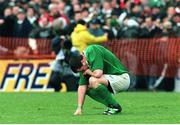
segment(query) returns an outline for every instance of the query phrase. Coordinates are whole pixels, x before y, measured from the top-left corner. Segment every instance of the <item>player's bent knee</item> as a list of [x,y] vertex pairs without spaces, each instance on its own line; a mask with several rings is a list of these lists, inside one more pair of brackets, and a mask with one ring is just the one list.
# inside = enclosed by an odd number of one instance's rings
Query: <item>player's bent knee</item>
[[89,83],[92,84],[96,83],[97,82],[97,78],[91,76],[89,79]]
[[89,87],[92,88],[97,88],[99,83],[98,84],[98,79],[94,77],[90,77],[89,80]]

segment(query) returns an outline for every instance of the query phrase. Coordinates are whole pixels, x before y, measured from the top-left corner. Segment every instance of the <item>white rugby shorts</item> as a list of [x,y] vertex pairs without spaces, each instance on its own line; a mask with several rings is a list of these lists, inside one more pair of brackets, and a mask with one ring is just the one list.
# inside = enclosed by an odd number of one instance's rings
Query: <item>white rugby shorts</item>
[[116,94],[120,92],[124,91],[128,89],[130,85],[130,77],[128,73],[123,73],[125,74],[118,75],[114,75],[104,74],[104,76],[109,82],[114,94]]

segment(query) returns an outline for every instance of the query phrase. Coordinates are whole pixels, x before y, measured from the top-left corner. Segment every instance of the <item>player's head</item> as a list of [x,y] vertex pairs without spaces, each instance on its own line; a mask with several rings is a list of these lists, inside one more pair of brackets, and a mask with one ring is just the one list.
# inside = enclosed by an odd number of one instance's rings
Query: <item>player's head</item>
[[73,56],[72,54],[69,60],[69,64],[73,72],[78,73],[76,72],[84,71],[89,68],[88,67],[88,66],[86,62],[86,58],[85,58],[84,54],[74,54]]

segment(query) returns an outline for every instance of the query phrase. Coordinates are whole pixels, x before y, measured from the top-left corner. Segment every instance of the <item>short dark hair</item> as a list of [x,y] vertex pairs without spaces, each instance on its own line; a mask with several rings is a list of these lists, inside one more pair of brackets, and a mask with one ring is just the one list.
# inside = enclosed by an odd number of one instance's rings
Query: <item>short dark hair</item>
[[79,24],[86,25],[86,22],[82,19],[81,19],[76,23]]
[[91,20],[90,23],[93,24],[101,24],[101,21],[99,19],[95,18]]
[[78,71],[76,70],[82,67],[82,63],[81,62],[83,58],[83,56],[82,55],[78,53],[75,53],[71,55],[69,60],[69,64],[73,72],[77,73]]

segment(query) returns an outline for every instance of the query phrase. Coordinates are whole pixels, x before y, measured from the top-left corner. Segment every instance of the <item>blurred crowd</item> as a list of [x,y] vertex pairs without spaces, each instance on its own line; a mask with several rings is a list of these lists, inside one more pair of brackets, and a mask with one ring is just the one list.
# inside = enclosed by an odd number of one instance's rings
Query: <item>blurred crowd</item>
[[39,38],[53,38],[60,35],[68,35],[70,36],[76,26],[77,22],[82,19],[86,22],[89,32],[96,36],[100,36],[104,34],[104,33],[108,33],[108,39],[121,38],[146,38],[166,36],[171,37],[180,37],[180,0],[0,0],[0,36],[8,37]]

